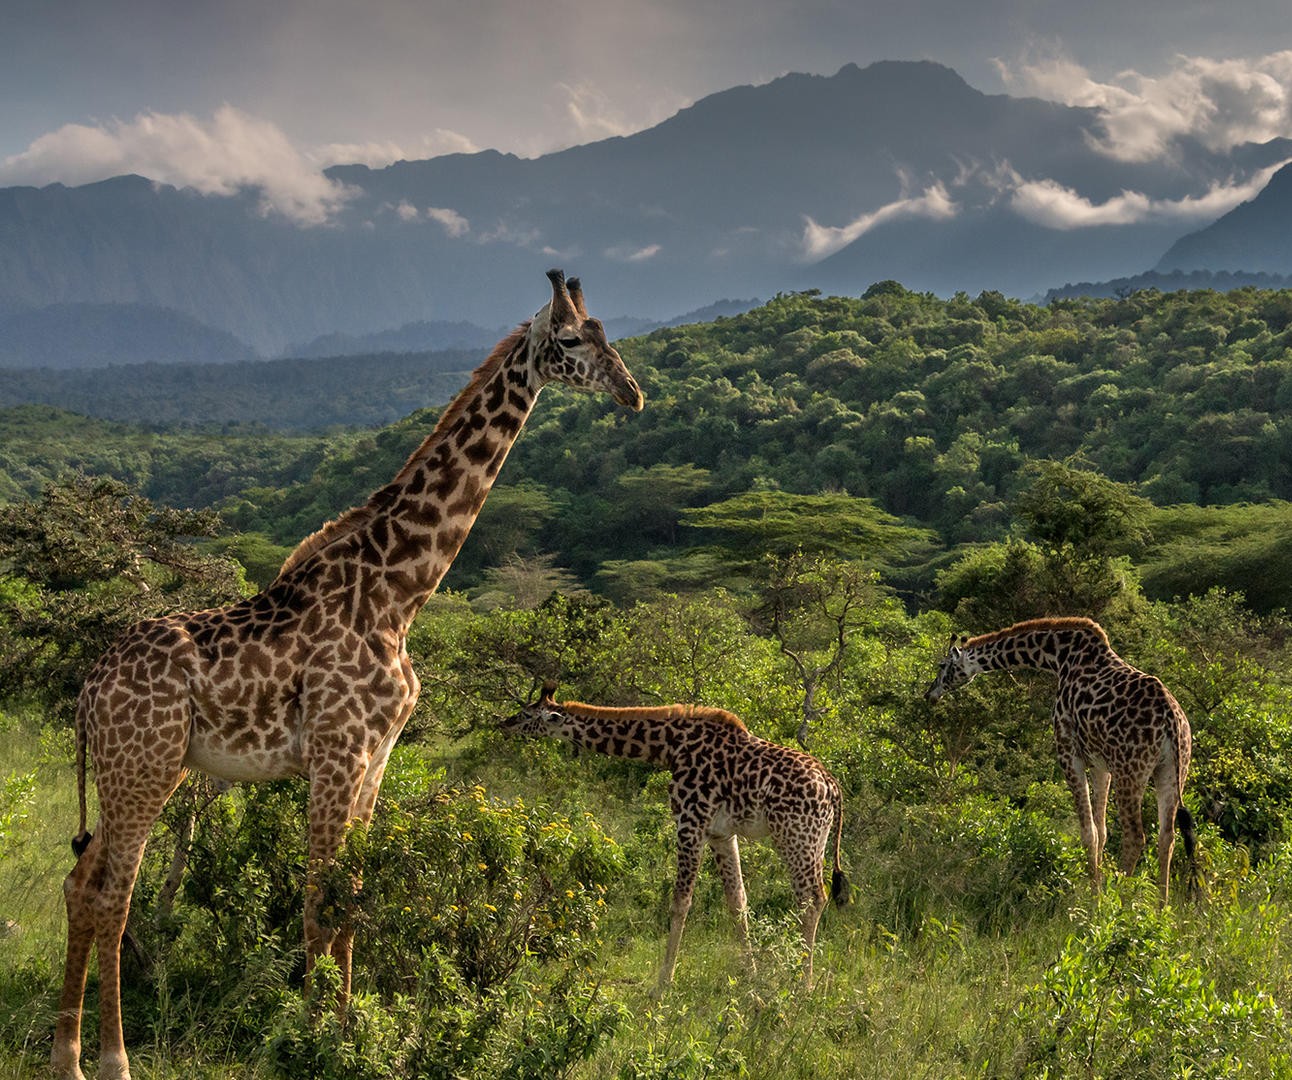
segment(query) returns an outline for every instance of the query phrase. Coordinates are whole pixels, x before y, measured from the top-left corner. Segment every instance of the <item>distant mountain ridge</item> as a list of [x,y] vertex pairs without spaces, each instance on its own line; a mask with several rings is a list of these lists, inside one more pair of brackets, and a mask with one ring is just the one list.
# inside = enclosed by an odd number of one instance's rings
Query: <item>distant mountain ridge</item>
[[896,278],[912,289],[1031,296],[1071,281],[1108,279],[1140,272],[1187,231],[1177,222],[1055,229],[1019,212],[1012,192],[1022,183],[1050,183],[1095,207],[1130,190],[1163,204],[1191,197],[1292,158],[1288,139],[1217,152],[1185,139],[1159,161],[1120,161],[1097,151],[1098,112],[1045,101],[980,93],[947,67],[924,61],[848,65],[832,76],[794,74],[708,96],[649,130],[527,159],[490,150],[375,168],[349,164],[327,170],[351,195],[327,226],[306,228],[263,212],[258,191],[217,198],[128,175],[81,187],[0,188],[0,313],[8,316],[57,304],[128,304],[170,309],[238,338],[266,356],[337,334],[353,349],[411,323],[512,326],[545,301],[544,269],[556,265],[583,277],[593,313],[630,312],[646,326],[727,296],[760,296],[813,287],[856,296],[875,280]]
[[[468,322],[422,321],[408,323],[396,328],[365,335],[335,333],[321,336],[309,342],[284,349],[283,358],[338,357],[378,353],[399,353],[490,348],[508,332],[510,327],[490,329]],[[660,327],[712,321],[718,318],[740,314],[760,305],[759,299],[729,300],[725,299],[667,320],[653,320],[630,316],[602,319],[608,337],[612,341],[643,334]]]
[[1268,184],[1255,198],[1238,206],[1207,227],[1187,235],[1172,245],[1157,263],[1156,269],[1166,271],[1203,269],[1237,271],[1258,271],[1287,276],[1292,274],[1292,163],[1277,171]]
[[215,329],[178,310],[142,304],[64,303],[0,316],[0,368],[33,367],[61,369],[122,364],[165,363],[231,363],[255,359],[254,351],[228,331]]

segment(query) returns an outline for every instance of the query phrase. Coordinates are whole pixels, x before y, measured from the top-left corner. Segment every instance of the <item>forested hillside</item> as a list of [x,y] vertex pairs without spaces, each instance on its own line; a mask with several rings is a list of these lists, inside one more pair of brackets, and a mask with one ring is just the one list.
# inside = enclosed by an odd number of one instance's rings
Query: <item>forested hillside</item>
[[[607,563],[632,563],[645,580],[667,580],[686,570],[675,559],[715,534],[692,529],[696,510],[748,492],[849,495],[851,511],[866,517],[876,510],[930,530],[940,548],[1002,540],[1015,526],[1011,502],[1030,484],[1032,462],[1077,457],[1076,464],[1133,489],[1155,507],[1198,506],[1190,515],[1163,512],[1139,539],[1159,562],[1171,556],[1161,546],[1198,548],[1248,522],[1244,569],[1234,566],[1231,543],[1201,573],[1208,582],[1251,588],[1253,546],[1277,542],[1292,481],[1292,292],[1140,293],[1121,299],[1056,301],[1042,308],[992,294],[943,300],[882,282],[858,300],[790,294],[737,318],[661,331],[623,344],[622,352],[648,396],[640,416],[617,415],[599,401],[552,392],[542,400],[454,573],[460,587],[483,562],[546,551],[588,584]],[[329,458],[307,485],[255,493],[228,508],[230,522],[287,543],[366,494],[393,472],[434,421],[422,412]],[[1292,600],[1257,572],[1268,607]],[[927,563],[934,555],[927,542],[913,546],[909,559]]]
[[[1258,568],[1283,543],[1292,475],[1292,292],[1245,289],[1022,304],[993,293],[944,300],[888,282],[853,300],[792,293],[739,316],[661,331],[622,343],[622,352],[648,395],[647,409],[637,417],[615,414],[601,401],[552,390],[542,399],[450,580],[463,588],[512,556],[548,555],[586,585],[607,588],[629,568],[641,581],[693,581],[698,562],[683,557],[719,536],[696,512],[748,492],[840,496],[857,520],[883,513],[930,532],[911,532],[907,552],[886,551],[885,562],[907,566],[910,585],[928,590],[941,552],[1003,539],[1018,527],[1011,503],[1031,482],[1034,462],[1065,460],[1132,489],[1158,509],[1133,548],[1157,596],[1215,582],[1250,592],[1263,608],[1282,606],[1292,597]],[[11,499],[70,467],[118,476],[164,504],[220,507],[229,525],[289,544],[381,485],[432,426],[437,412],[424,409],[372,434],[290,437],[239,428],[146,434],[33,409],[7,411],[0,489]],[[328,421],[330,407],[378,411],[465,381],[465,375],[429,371],[448,362],[437,355],[258,364],[247,371],[266,379],[209,408],[283,422]],[[149,397],[163,421],[177,372],[150,371],[130,392]]]

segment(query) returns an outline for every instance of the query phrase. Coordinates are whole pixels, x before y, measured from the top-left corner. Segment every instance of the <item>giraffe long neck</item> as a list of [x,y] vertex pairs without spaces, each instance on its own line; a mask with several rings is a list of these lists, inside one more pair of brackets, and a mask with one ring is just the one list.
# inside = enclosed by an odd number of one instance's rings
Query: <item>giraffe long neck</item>
[[532,409],[542,385],[531,359],[527,323],[503,340],[472,377],[470,383],[445,410],[437,424],[391,482],[373,494],[366,504],[351,510],[303,542],[284,565],[280,578],[318,553],[319,563],[312,572],[338,574],[337,563],[358,562],[354,577],[345,577],[345,585],[359,593],[366,621],[403,634],[450,567],[476,519],[509,452]]
[[1054,672],[1062,676],[1077,659],[1084,663],[1094,659],[1115,656],[1100,632],[1082,625],[1051,625],[1031,626],[1024,624],[968,641],[963,648],[973,656],[980,670],[989,671],[1019,668],[1031,668]]
[[654,716],[651,710],[599,707],[567,702],[560,707],[565,718],[561,735],[577,746],[613,757],[643,761],[666,766],[671,764],[671,744],[667,723],[660,717]]

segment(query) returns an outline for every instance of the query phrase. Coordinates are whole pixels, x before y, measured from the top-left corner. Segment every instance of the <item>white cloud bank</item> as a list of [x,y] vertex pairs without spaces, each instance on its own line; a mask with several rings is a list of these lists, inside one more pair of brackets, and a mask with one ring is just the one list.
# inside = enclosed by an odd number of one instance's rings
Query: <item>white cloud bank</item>
[[[35,140],[24,152],[0,161],[0,185],[82,184],[134,172],[158,182],[192,189],[207,195],[232,195],[247,188],[260,191],[262,212],[278,214],[301,225],[323,225],[346,201],[351,191],[322,174],[325,166],[344,161],[383,166],[393,161],[475,149],[468,140],[451,132],[435,131],[410,148],[391,143],[333,144],[306,151],[298,149],[278,126],[225,104],[207,121],[185,114],[142,113],[130,121],[114,120],[93,125],[68,124]],[[465,221],[446,218],[452,211],[427,212],[450,232],[465,227]]]
[[1008,90],[1099,110],[1102,133],[1091,140],[1094,147],[1111,157],[1130,162],[1146,161],[1169,153],[1174,141],[1191,135],[1212,151],[1223,151],[1246,142],[1264,142],[1280,136],[1292,136],[1292,49],[1254,58],[1219,60],[1201,57],[1179,56],[1173,69],[1157,78],[1128,69],[1107,82],[1096,81],[1084,67],[1065,57],[1050,57],[1012,67],[997,59],[996,66]]
[[[1255,197],[1287,160],[1262,169],[1244,181],[1212,185],[1204,194],[1176,199],[1157,199],[1136,191],[1125,191],[1102,202],[1095,202],[1053,179],[1025,179],[1006,162],[988,169],[963,165],[951,188],[963,188],[975,183],[982,185],[993,203],[1002,201],[1021,217],[1043,227],[1064,231],[1101,226],[1120,226],[1158,222],[1202,223],[1212,221],[1243,202]],[[858,240],[877,225],[902,218],[919,217],[949,221],[964,208],[950,196],[942,183],[933,183],[919,196],[899,199],[861,215],[843,227],[823,226],[808,216],[801,240],[802,257],[809,262],[820,260]]]
[[1140,192],[1126,191],[1101,203],[1094,203],[1077,192],[1050,179],[1035,181],[1017,181],[1009,195],[1010,206],[1023,218],[1048,228],[1067,230],[1096,226],[1137,224],[1156,221],[1205,222],[1212,221],[1260,192],[1284,162],[1260,171],[1244,183],[1213,186],[1201,196],[1189,196],[1176,200],[1154,199]]
[[822,259],[849,245],[878,225],[901,218],[920,217],[942,220],[954,217],[958,208],[941,183],[934,183],[918,196],[898,199],[870,212],[864,213],[843,226],[823,226],[807,215],[802,241],[804,255],[810,262]]

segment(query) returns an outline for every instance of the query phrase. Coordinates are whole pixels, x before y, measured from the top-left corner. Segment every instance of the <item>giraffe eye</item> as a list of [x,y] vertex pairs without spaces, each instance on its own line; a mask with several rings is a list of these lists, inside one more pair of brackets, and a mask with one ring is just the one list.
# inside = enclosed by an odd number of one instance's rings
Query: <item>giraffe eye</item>
[[565,348],[575,348],[581,343],[581,339],[576,336],[569,336],[558,338],[558,343]]

